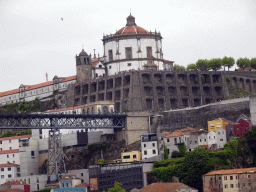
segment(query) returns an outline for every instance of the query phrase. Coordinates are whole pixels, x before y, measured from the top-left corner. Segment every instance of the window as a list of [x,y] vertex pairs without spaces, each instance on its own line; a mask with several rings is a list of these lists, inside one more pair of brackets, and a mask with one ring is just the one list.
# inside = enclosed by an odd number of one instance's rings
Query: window
[[127,156],[123,156],[123,159],[130,159],[130,155],[125,155]]
[[10,150],[12,150],[12,147],[10,147]]
[[109,69],[111,69],[111,65],[110,64]]
[[215,135],[214,138],[215,140]]
[[146,144],[144,144],[144,147],[146,147]]
[[221,127],[221,124],[219,123],[217,123],[217,127]]
[[218,135],[220,135],[220,132],[218,132]]
[[230,188],[233,188],[234,187],[233,184],[230,184]]
[[169,142],[169,139],[167,139],[167,142]]
[[227,180],[227,176],[224,176],[224,180]]
[[147,58],[152,58],[152,47],[147,47]]
[[248,178],[251,178],[251,175],[248,175]]
[[239,176],[236,176],[236,180],[239,179]]
[[168,148],[167,151],[168,155],[170,153]]
[[153,154],[156,154],[156,150],[153,150]]
[[7,158],[9,158],[9,155],[7,153]]
[[11,167],[8,167],[8,171],[11,171]]
[[210,181],[213,181],[213,178],[210,178]]
[[126,59],[132,59],[132,48],[130,47],[126,47],[125,50],[126,55]]
[[31,157],[35,157],[35,152],[33,151],[31,151]]
[[190,144],[192,144],[192,141],[190,141]]
[[237,131],[239,131],[239,128],[237,128]]
[[11,143],[11,140],[9,140],[9,143]]
[[220,141],[223,141],[223,139],[220,139]]
[[4,170],[4,168],[1,168],[2,173]]
[[222,177],[219,177],[219,180],[222,180]]
[[242,175],[242,179],[244,179],[244,175]]
[[15,157],[15,154],[13,154],[13,157]]
[[131,63],[127,63],[127,66],[131,66],[132,64]]
[[102,68],[102,65],[99,65],[99,68]]
[[147,150],[144,150],[144,155],[147,155]]
[[226,183],[224,187],[227,188],[228,188],[228,185]]
[[0,144],[2,144],[2,141],[0,141]]
[[4,175],[1,175],[1,178],[4,178]]
[[30,178],[28,178],[28,184],[30,184]]
[[112,50],[108,50],[109,61],[113,61],[113,54]]
[[206,142],[206,139],[203,140]]
[[136,159],[137,158],[136,153],[134,156],[133,154],[133,159]]
[[81,173],[81,176],[83,176],[83,173]]
[[8,174],[8,178],[11,178],[13,176],[10,174]]
[[97,72],[95,76],[98,77],[98,73]]
[[233,180],[233,176],[230,176],[230,180]]
[[15,163],[15,161],[12,162]]
[[152,146],[155,147],[155,143],[152,143]]
[[197,141],[194,142],[197,143]]
[[214,127],[214,124],[210,124],[210,127]]
[[200,141],[201,142],[202,142],[201,138]]
[[248,128],[246,125],[245,129],[247,130]]

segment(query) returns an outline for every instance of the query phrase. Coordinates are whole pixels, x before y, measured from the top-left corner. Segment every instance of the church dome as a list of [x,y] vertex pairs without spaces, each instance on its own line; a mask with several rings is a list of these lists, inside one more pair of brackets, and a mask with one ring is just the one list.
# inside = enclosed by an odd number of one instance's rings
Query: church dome
[[141,27],[137,26],[135,22],[135,17],[130,14],[127,18],[127,22],[126,26],[118,30],[115,34],[116,35],[126,35],[143,34],[148,34],[149,32]]
[[83,48],[79,55],[80,56],[88,56],[88,55],[84,50]]

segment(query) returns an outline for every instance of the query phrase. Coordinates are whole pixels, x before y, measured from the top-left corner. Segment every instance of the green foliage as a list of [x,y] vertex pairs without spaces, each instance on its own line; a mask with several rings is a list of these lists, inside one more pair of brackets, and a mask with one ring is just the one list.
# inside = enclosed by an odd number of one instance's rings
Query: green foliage
[[186,69],[188,70],[192,69],[190,70],[197,70],[197,68],[196,64],[188,64]]
[[0,138],[7,137],[17,136],[24,135],[31,135],[31,129],[26,129],[24,130],[17,130],[13,131],[11,130],[7,130],[4,134],[0,135]]
[[226,83],[227,81],[229,83],[231,80],[230,76],[229,78],[228,76],[226,79]]
[[185,67],[181,65],[175,64],[174,63],[173,70],[185,70]]
[[172,152],[171,158],[175,158],[184,157],[184,155],[182,155],[179,151],[175,150]]
[[161,161],[154,162],[154,167],[156,168],[161,167],[165,167],[176,164],[182,164],[184,160],[185,157],[180,157],[182,158],[173,158]]
[[100,142],[102,143],[98,143],[89,145],[87,150],[85,150],[83,155],[85,156],[83,157],[90,159],[93,155],[95,152],[102,150],[106,150],[110,145],[110,143],[106,142]]
[[106,160],[104,159],[98,159],[97,162],[97,164],[105,164],[106,162]]
[[41,192],[50,192],[51,191],[51,187],[47,187],[49,188],[45,188],[41,190],[39,191]]
[[229,67],[230,68],[234,65],[235,61],[233,57],[226,57],[226,56],[221,60],[223,61],[223,65],[228,67],[228,71],[229,71]]
[[204,59],[200,59],[196,62],[196,66],[198,70],[204,71],[208,70],[209,66],[208,64],[208,60],[206,59],[202,60]]
[[206,83],[205,82],[205,78],[202,74],[201,77],[202,84]]
[[214,58],[210,60],[209,59],[208,64],[209,68],[215,71],[219,70],[223,64],[223,60],[219,58]]
[[209,152],[203,148],[197,147],[191,152],[186,155],[184,161],[184,175],[183,179],[184,183],[190,186],[198,189],[202,188],[203,185],[202,180],[202,176],[211,170],[210,159]]
[[167,160],[169,156],[167,148],[165,145],[165,143],[163,143],[164,151],[164,160]]
[[198,126],[199,131],[200,129],[204,129],[205,128],[201,125]]
[[179,153],[183,156],[181,157],[184,157],[186,153],[187,149],[185,144],[183,143],[179,143],[181,144],[178,144]]
[[253,156],[254,164],[256,163],[256,126],[255,126],[253,127],[252,128],[252,129],[248,131],[245,137],[249,147],[250,151]]
[[126,190],[121,188],[122,184],[118,182],[115,181],[114,185],[111,189],[110,187],[107,191],[104,190],[103,192],[126,192],[124,191]]
[[256,69],[256,58],[252,58],[250,61],[251,67],[254,69]]
[[250,66],[250,59],[246,58],[239,58],[236,62],[238,67],[245,69],[243,68],[248,67]]

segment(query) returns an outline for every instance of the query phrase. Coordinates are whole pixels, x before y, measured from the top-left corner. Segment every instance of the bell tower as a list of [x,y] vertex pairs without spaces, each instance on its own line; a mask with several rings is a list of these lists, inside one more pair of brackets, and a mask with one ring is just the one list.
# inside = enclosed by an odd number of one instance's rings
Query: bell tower
[[82,50],[78,56],[76,54],[76,68],[77,80],[78,82],[82,82],[87,80],[91,80],[92,78],[91,60],[91,55],[88,55],[82,48]]

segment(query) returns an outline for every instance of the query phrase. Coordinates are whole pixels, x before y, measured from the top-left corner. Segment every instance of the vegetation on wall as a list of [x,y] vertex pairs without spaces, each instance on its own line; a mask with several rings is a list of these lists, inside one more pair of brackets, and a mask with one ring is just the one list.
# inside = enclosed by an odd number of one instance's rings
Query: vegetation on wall
[[113,187],[108,189],[107,191],[103,190],[103,192],[125,192],[125,189],[121,188],[122,184],[118,182],[115,181],[115,182]]
[[17,130],[13,131],[11,130],[7,130],[4,134],[0,135],[0,138],[7,137],[17,136],[24,135],[30,135],[31,133],[31,129],[27,129],[23,130]]

